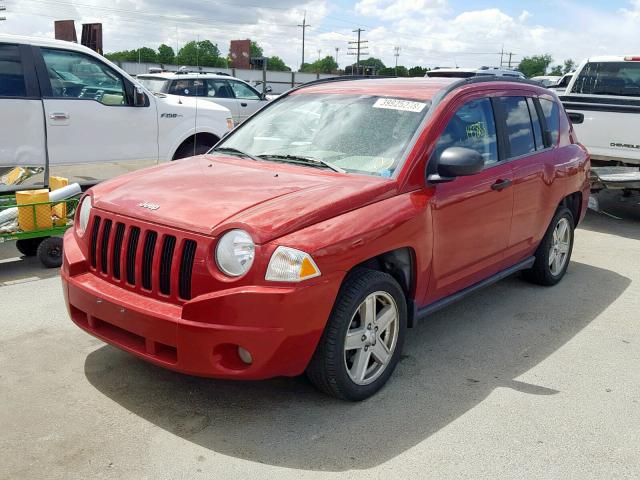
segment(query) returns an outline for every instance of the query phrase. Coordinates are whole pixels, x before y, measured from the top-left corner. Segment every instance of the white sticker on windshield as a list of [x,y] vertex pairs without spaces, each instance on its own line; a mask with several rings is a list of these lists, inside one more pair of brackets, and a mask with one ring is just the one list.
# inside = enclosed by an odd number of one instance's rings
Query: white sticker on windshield
[[374,103],[373,108],[379,108],[413,112],[421,112],[427,104],[425,103],[417,102],[399,99],[387,98],[380,98]]

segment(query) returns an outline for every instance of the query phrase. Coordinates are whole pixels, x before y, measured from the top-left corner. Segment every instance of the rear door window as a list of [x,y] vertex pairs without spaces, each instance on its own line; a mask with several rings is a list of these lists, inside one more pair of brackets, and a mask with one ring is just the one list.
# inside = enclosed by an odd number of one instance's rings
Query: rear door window
[[208,90],[207,97],[224,98],[235,98],[233,89],[231,88],[229,84],[226,80],[214,79],[206,79]]
[[26,88],[24,74],[19,51],[17,45],[0,44],[0,96],[13,97],[26,97]]
[[169,94],[184,96],[198,97],[207,96],[207,86],[204,79],[179,79],[172,82],[167,92]]
[[436,145],[435,154],[439,156],[441,152],[450,147],[463,147],[475,150],[483,156],[485,162],[485,166],[498,163],[498,153],[496,129],[491,101],[487,98],[482,99],[473,100],[465,104],[456,112],[447,125]]
[[572,88],[572,93],[583,94],[594,94],[607,95],[640,97],[640,62],[633,62],[593,62],[587,63],[580,73]]
[[556,145],[558,143],[559,135],[559,110],[558,105],[556,102],[541,98],[539,101],[542,108],[543,113],[545,117],[547,128],[551,134],[552,145]]
[[497,99],[501,105],[504,112],[506,132],[509,148],[509,158],[517,157],[533,153],[536,149],[533,129],[527,101],[525,97],[501,97]]

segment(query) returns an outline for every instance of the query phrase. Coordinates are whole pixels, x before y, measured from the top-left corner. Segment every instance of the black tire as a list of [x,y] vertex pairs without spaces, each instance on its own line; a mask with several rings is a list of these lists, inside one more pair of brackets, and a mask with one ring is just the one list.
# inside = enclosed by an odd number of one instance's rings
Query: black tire
[[[320,390],[332,396],[349,401],[358,401],[366,399],[378,391],[387,381],[393,372],[399,360],[403,346],[407,324],[407,305],[403,290],[391,275],[373,270],[360,269],[351,273],[345,280],[341,288],[322,336],[306,372],[309,379]],[[386,366],[375,380],[366,385],[360,385],[354,382],[349,375],[345,359],[345,343],[347,332],[357,309],[366,298],[374,292],[383,292],[392,297],[397,307],[398,327],[395,348]]]
[[[548,286],[552,286],[558,283],[564,276],[569,265],[574,241],[574,235],[575,225],[573,216],[570,210],[565,207],[560,207],[556,212],[535,254],[536,259],[533,268],[523,271],[523,275],[526,280],[539,285]],[[554,232],[559,223],[564,220],[568,221],[569,248],[562,269],[554,274],[550,265],[550,258]]]
[[42,241],[39,246],[37,252],[38,258],[45,267],[50,268],[59,268],[62,264],[63,240],[61,237],[49,237]]
[[21,239],[16,241],[16,247],[21,254],[28,257],[34,256],[37,254],[38,248],[44,239],[49,237],[39,237],[41,238]]
[[173,160],[177,160],[190,157],[204,154],[211,149],[212,145],[207,144],[199,142],[195,145],[195,150],[193,141],[185,143],[178,148],[174,155]]

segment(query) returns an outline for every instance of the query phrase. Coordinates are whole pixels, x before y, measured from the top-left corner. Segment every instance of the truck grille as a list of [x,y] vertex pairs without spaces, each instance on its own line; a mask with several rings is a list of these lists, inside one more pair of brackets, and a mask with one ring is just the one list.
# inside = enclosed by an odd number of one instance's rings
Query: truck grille
[[[100,215],[94,215],[91,229],[89,258],[92,270],[116,283],[141,292],[177,297],[188,301],[192,296],[192,276],[197,247],[197,241],[159,232],[153,229],[129,225],[120,221],[104,218]],[[177,282],[172,281],[172,272],[177,275]]]

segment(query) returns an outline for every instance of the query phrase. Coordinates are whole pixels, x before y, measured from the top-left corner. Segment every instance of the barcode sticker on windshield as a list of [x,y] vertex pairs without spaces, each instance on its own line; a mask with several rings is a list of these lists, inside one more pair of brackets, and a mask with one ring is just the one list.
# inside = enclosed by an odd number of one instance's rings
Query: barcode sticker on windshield
[[425,103],[417,102],[405,100],[389,98],[380,98],[374,103],[373,108],[379,108],[413,112],[421,112],[427,104]]

